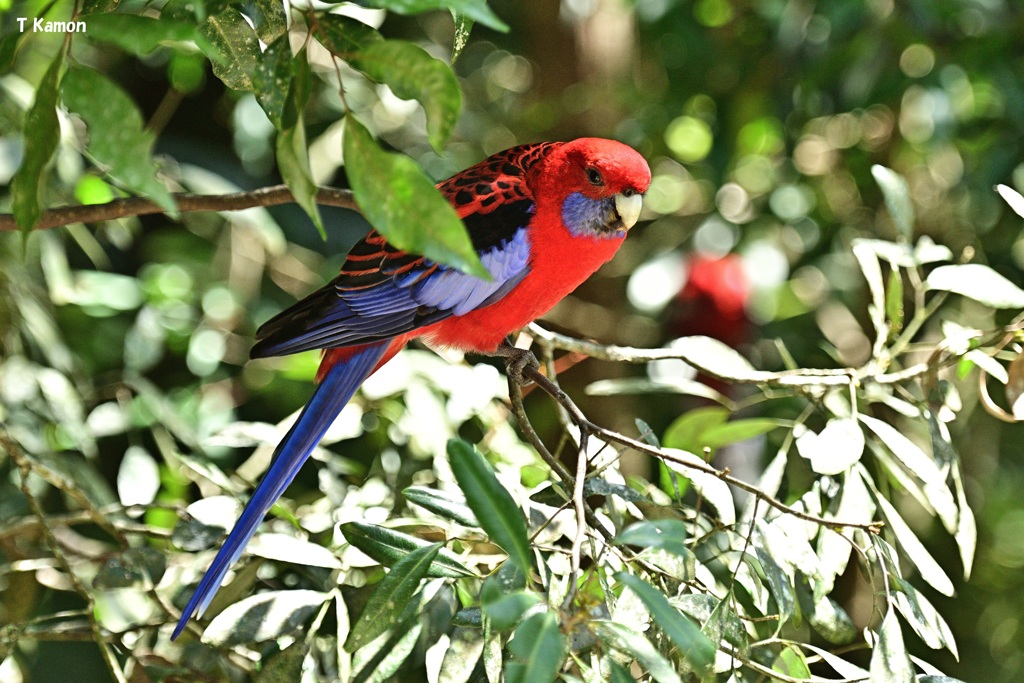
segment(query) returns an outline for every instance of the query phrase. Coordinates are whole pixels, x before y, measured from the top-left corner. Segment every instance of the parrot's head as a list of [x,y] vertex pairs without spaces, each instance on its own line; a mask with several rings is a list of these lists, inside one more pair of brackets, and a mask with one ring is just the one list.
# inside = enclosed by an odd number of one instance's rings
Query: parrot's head
[[637,222],[642,206],[642,199],[650,184],[651,172],[645,159],[629,146],[612,140],[593,138],[582,138],[563,144],[550,154],[544,169],[545,182],[552,182],[561,203],[561,212],[565,224],[574,235],[605,236],[622,236]]

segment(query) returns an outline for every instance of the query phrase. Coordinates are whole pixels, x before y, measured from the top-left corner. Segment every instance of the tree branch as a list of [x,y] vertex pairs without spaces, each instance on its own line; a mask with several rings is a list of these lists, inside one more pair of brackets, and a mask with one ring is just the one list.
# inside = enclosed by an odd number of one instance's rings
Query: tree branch
[[564,408],[583,434],[589,434],[624,446],[659,459],[672,461],[684,467],[713,475],[734,487],[746,491],[776,509],[805,521],[814,523],[831,529],[852,528],[860,529],[873,534],[880,533],[882,522],[859,523],[825,518],[805,512],[787,505],[753,485],[731,476],[727,470],[720,470],[710,465],[700,464],[678,457],[670,451],[652,446],[591,422],[573,401],[566,392],[551,381],[535,367],[527,366],[522,371],[522,375],[536,383],[538,387],[547,393]]
[[[57,207],[43,212],[34,229],[39,230],[70,225],[76,223],[93,223],[127,217],[164,213],[164,209],[150,199],[143,197],[131,197],[100,204]],[[214,211],[237,211],[257,207],[268,207],[296,202],[294,196],[285,184],[248,191],[221,195],[206,195],[186,193],[172,194],[180,212]],[[358,210],[350,190],[331,188],[320,188],[315,201],[321,205]],[[19,229],[12,214],[0,214],[0,231],[15,231]]]

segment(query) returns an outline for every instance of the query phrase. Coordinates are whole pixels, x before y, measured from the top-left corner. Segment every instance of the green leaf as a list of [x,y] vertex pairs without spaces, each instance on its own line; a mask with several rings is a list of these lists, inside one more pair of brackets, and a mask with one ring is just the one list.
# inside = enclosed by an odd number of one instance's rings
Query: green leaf
[[610,658],[606,660],[610,665],[611,674],[610,683],[636,683],[636,680],[629,671],[617,662]]
[[346,119],[343,142],[345,166],[355,198],[368,221],[396,248],[424,255],[431,260],[481,278],[490,279],[490,274],[483,266],[461,221],[455,211],[411,158],[400,154],[386,152],[378,146],[364,126],[350,114]]
[[416,14],[429,11],[447,9],[466,16],[497,31],[507,32],[510,28],[491,11],[484,0],[364,0],[363,4],[368,6],[381,8],[401,14]]
[[270,44],[285,34],[287,27],[287,17],[285,11],[285,3],[280,0],[256,0],[245,7],[250,14],[254,27],[259,38],[264,44]]
[[289,95],[282,112],[281,121],[283,128],[277,135],[275,149],[278,167],[284,180],[298,203],[311,219],[323,238],[327,237],[316,199],[318,188],[313,179],[309,161],[304,122],[302,112],[308,92],[308,84],[309,72],[304,53],[292,60],[293,74]]
[[383,40],[381,34],[371,27],[351,17],[335,14],[320,15],[314,27],[314,35],[333,55],[346,59],[352,54],[366,47],[372,43]]
[[409,42],[397,40],[373,41],[349,59],[350,64],[374,80],[387,85],[398,98],[418,100],[426,113],[428,137],[433,148],[440,154],[458,118],[462,105],[462,97],[458,82],[450,67],[443,62],[430,56],[425,50]]
[[33,103],[26,115],[24,125],[25,143],[23,160],[11,181],[12,211],[19,227],[26,233],[34,227],[42,213],[43,190],[47,176],[45,170],[57,147],[60,137],[60,127],[57,111],[58,87],[64,56],[62,51],[50,65],[39,84]]
[[483,605],[483,614],[490,619],[491,627],[499,631],[504,631],[515,625],[527,610],[542,602],[541,596],[536,593],[527,591],[518,591],[503,595],[496,600]]
[[80,17],[86,24],[88,29],[85,35],[89,40],[112,44],[131,54],[142,56],[150,54],[160,46],[169,43],[179,43],[196,40],[196,26],[183,20],[166,17],[157,18],[125,13],[98,13]]
[[[341,530],[348,542],[384,566],[393,566],[413,551],[432,546],[432,544],[419,538],[377,525],[355,522],[341,524]],[[425,574],[430,577],[445,577],[452,578],[473,577],[477,575],[466,567],[447,549],[441,548]]]
[[462,683],[470,681],[473,671],[480,660],[484,645],[484,639],[482,631],[478,628],[469,628],[457,627],[451,632],[449,645],[444,653],[437,679],[438,683]]
[[472,19],[456,11],[452,11],[454,26],[453,44],[450,61],[453,66],[468,43],[469,38],[474,22]]
[[697,560],[695,554],[688,549],[684,548],[670,551],[663,548],[647,548],[637,555],[636,559],[657,569],[667,576],[674,578],[679,581],[688,582],[694,580],[696,576]]
[[958,522],[954,537],[957,543],[964,568],[964,580],[969,580],[972,570],[974,558],[977,546],[977,524],[973,512],[968,504],[959,464],[952,467],[952,473],[959,509]]
[[694,452],[701,452],[703,445],[702,435],[713,427],[724,424],[729,419],[729,411],[722,407],[703,407],[688,411],[671,423],[664,433],[661,441],[664,446]]
[[657,380],[641,377],[599,380],[587,385],[584,390],[587,395],[599,396],[631,395],[657,393],[671,393],[706,398],[717,403],[725,405],[729,404],[729,399],[717,391],[701,382],[680,377],[674,377],[668,380],[661,379]]
[[290,683],[301,680],[302,676],[303,663],[307,655],[306,648],[300,640],[299,642],[288,647],[278,654],[271,657],[265,661],[253,680],[257,683]]
[[355,652],[352,665],[359,670],[350,680],[354,683],[388,683],[394,680],[393,676],[412,653],[420,639],[425,620],[417,618],[422,611],[423,594],[421,593],[406,608],[386,639],[379,640],[370,647],[364,647]]
[[728,421],[729,413],[727,409],[715,406],[700,408],[689,411],[673,422],[666,431],[662,441],[666,447],[673,448],[699,453],[706,448],[714,449],[761,435],[778,427],[787,425],[787,422],[769,418],[753,418]]
[[796,601],[794,590],[794,581],[792,573],[788,573],[776,562],[769,549],[765,547],[764,535],[759,529],[754,537],[754,548],[756,556],[770,588],[770,593],[776,604],[783,622],[795,613]]
[[419,486],[410,486],[403,490],[404,497],[411,502],[432,512],[442,517],[456,522],[464,526],[474,528],[479,527],[479,523],[463,497],[435,489]]
[[871,173],[882,190],[886,206],[899,233],[903,237],[908,239],[912,236],[915,217],[913,206],[910,199],[908,187],[904,178],[889,168],[879,165],[872,165]]
[[914,669],[905,646],[897,617],[891,606],[883,620],[878,635],[878,641],[873,648],[870,665],[871,680],[889,683],[911,683],[915,680]]
[[942,265],[931,271],[926,280],[926,286],[932,290],[946,291],[963,295],[990,307],[1002,309],[1015,309],[1024,308],[1024,291],[991,268],[982,264]]
[[702,447],[716,449],[723,446],[748,440],[764,434],[776,428],[790,425],[788,421],[770,418],[747,418],[728,421],[723,424],[713,426],[703,433],[702,438],[703,442]]
[[924,484],[928,503],[933,507],[949,530],[954,530],[957,513],[957,507],[952,493],[946,483],[946,474],[932,458],[901,432],[884,421],[861,414],[860,419],[878,438],[905,468],[919,478]]
[[512,497],[496,478],[491,467],[480,453],[471,445],[459,439],[451,439],[446,445],[452,469],[470,507],[490,539],[508,553],[515,567],[525,576],[529,575],[531,564],[531,553],[525,520],[521,511]]
[[898,332],[902,329],[904,316],[904,305],[903,282],[901,274],[898,268],[894,268],[890,271],[888,286],[886,292],[886,301],[885,305],[887,318],[890,322],[892,332]]
[[826,650],[807,643],[802,643],[803,648],[818,655],[821,659],[839,674],[843,679],[866,680],[869,678],[869,672],[861,667],[857,666]]
[[675,606],[699,623],[703,623],[702,631],[706,635],[713,633],[708,639],[713,643],[721,642],[723,638],[738,647],[746,647],[748,637],[744,626],[738,615],[732,612],[729,608],[732,600],[728,597],[721,599],[709,594],[697,593],[687,593],[670,600],[671,604]]
[[8,73],[13,65],[21,39],[25,34],[20,31],[13,31],[0,38],[0,75],[4,75]]
[[92,586],[98,590],[108,590],[124,588],[135,588],[148,589],[159,583],[166,569],[166,559],[163,553],[154,548],[142,547],[128,549],[115,555],[107,557],[93,579]]
[[358,621],[353,627],[345,646],[346,651],[352,652],[369,643],[387,630],[398,620],[406,606],[410,602],[442,546],[438,543],[420,548],[408,554],[397,563],[381,581],[371,595]]
[[252,75],[261,56],[257,34],[242,15],[234,9],[229,7],[209,17],[199,28],[199,32],[206,42],[199,42],[200,46],[210,59],[214,74],[231,89],[242,91],[252,91]]
[[230,647],[238,645],[272,640],[298,631],[315,612],[330,598],[330,594],[311,590],[286,590],[261,593],[232,604],[214,618],[203,633],[201,642],[218,647]]
[[667,448],[663,450],[672,457],[661,460],[669,470],[688,479],[699,494],[717,510],[720,524],[727,526],[734,524],[736,520],[735,502],[728,484],[716,475],[705,472],[689,467],[684,463],[690,463],[694,465],[706,465],[703,459],[692,453],[678,449]]
[[858,637],[858,630],[851,618],[843,608],[828,596],[823,596],[816,599],[811,588],[805,580],[800,580],[797,592],[803,613],[816,631],[828,642],[838,645],[844,645],[850,643]]
[[897,609],[915,632],[927,646],[933,649],[947,648],[959,660],[955,638],[948,624],[928,600],[909,583],[897,576],[891,576],[891,596]]
[[677,554],[684,555],[689,552],[685,545],[685,540],[687,535],[685,525],[682,521],[674,519],[662,519],[638,522],[631,525],[618,534],[611,542],[616,545],[627,545],[648,548],[661,548]]
[[620,570],[615,576],[618,581],[633,590],[650,612],[652,618],[658,626],[680,649],[684,657],[697,671],[707,670],[714,662],[716,646],[707,639],[698,625],[670,604],[665,596],[654,587],[635,575]]
[[852,249],[867,283],[872,298],[868,308],[875,334],[875,339],[873,347],[873,357],[878,358],[888,334],[888,329],[885,318],[885,302],[884,283],[878,255],[870,243],[860,240],[854,240]]
[[281,36],[267,47],[260,60],[256,63],[252,78],[253,90],[257,100],[269,119],[279,131],[284,127],[283,122],[286,107],[291,89],[293,73],[292,61],[293,57],[287,34]]
[[62,85],[63,99],[68,108],[83,119],[88,129],[87,153],[100,165],[106,168],[109,175],[134,192],[147,195],[170,215],[177,215],[174,200],[163,183],[157,177],[157,166],[151,157],[155,138],[154,134],[143,129],[143,119],[136,104],[120,87],[94,70],[74,67],[67,74]]
[[805,656],[802,651],[792,646],[786,645],[781,651],[772,664],[772,670],[773,670],[789,677],[803,680],[811,678],[811,672]]
[[532,616],[519,625],[507,647],[517,661],[508,663],[506,669],[506,683],[549,683],[555,680],[564,662],[567,652],[567,639],[559,628],[556,616],[550,610]]
[[876,492],[875,499],[886,521],[909,560],[918,568],[922,578],[943,595],[952,597],[955,591],[952,582],[940,564],[936,561],[887,499]]
[[681,683],[681,679],[675,668],[654,646],[644,635],[616,622],[597,620],[590,621],[597,636],[609,646],[634,658],[650,675],[657,683]]

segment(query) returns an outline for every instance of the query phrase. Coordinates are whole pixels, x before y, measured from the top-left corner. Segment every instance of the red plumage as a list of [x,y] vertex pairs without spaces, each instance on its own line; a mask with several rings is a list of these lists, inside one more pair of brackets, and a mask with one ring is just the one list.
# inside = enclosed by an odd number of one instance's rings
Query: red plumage
[[[652,178],[646,160],[626,145],[605,139],[585,138],[569,143],[548,142],[521,146],[499,153],[437,185],[440,191],[450,200],[460,216],[486,215],[501,206],[526,199],[536,207],[529,223],[530,255],[529,272],[521,282],[505,296],[490,305],[409,332],[394,339],[380,364],[384,364],[411,340],[420,337],[429,344],[469,351],[493,352],[508,335],[545,314],[613,256],[626,236],[626,230],[612,237],[574,236],[563,222],[562,207],[568,195],[578,192],[594,200],[628,191],[644,194]],[[334,364],[348,357],[353,352],[341,347],[327,350],[317,377],[322,378]],[[604,183],[598,188],[580,172],[597,168]],[[384,241],[373,232],[369,238],[382,245],[376,257],[385,259]]]

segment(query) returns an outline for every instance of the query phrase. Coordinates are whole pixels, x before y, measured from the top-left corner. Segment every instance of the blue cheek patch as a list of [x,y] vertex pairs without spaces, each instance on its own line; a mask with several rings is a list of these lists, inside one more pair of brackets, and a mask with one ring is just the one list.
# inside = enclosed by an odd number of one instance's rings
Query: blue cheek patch
[[613,199],[593,200],[578,192],[569,195],[564,201],[562,207],[562,219],[572,235],[579,238],[583,236],[608,238],[621,236],[626,231],[622,230],[610,230],[607,224],[607,217],[614,214]]

